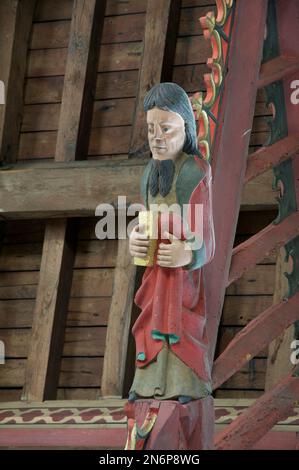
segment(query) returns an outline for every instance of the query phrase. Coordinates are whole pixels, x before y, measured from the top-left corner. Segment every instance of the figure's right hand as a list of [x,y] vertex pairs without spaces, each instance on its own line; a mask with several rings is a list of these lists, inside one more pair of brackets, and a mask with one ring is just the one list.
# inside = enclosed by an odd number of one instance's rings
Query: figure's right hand
[[149,244],[150,243],[147,235],[145,232],[145,225],[141,224],[136,226],[135,226],[130,235],[129,242],[129,246],[130,254],[135,257],[142,258],[146,258],[148,250]]

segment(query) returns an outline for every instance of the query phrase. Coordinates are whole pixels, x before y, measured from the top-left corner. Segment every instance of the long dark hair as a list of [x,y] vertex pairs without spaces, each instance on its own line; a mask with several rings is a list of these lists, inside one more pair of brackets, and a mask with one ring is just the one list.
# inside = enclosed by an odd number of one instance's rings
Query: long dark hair
[[198,148],[195,118],[189,98],[186,92],[180,86],[175,83],[169,82],[164,82],[154,86],[149,90],[144,99],[144,111],[146,112],[155,107],[168,111],[171,111],[179,114],[183,119],[185,123],[185,130],[186,136],[183,151],[187,154],[202,156]]

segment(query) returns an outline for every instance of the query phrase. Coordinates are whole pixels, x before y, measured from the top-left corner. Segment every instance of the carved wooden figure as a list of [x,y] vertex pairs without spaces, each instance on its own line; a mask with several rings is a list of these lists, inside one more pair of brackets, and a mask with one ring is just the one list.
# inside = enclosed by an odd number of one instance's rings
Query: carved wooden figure
[[[162,83],[153,87],[145,97],[144,108],[147,113],[148,137],[152,158],[145,169],[141,182],[141,192],[144,205],[149,214],[147,219],[143,217],[144,223],[137,223],[130,236],[130,252],[138,264],[147,264],[141,285],[135,296],[135,301],[142,311],[133,328],[136,345],[136,370],[128,401],[133,404],[136,399],[154,398],[155,402],[162,400],[174,400],[181,404],[207,397],[211,394],[211,374],[207,354],[207,348],[204,285],[201,268],[213,258],[215,246],[212,211],[211,188],[211,171],[209,163],[203,159],[198,149],[194,114],[187,93],[175,83]],[[153,256],[148,257],[153,245],[149,232],[156,233],[156,250]],[[157,221],[156,232],[146,221]]]

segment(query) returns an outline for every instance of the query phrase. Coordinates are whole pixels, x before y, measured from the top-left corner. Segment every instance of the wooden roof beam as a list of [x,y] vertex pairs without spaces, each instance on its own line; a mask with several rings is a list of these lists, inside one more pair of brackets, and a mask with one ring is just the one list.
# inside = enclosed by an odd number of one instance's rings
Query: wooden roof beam
[[261,261],[273,250],[284,245],[289,241],[299,235],[299,212],[296,211],[283,220],[278,224],[272,223],[256,234],[234,248],[232,258],[227,286],[239,279],[242,275]]
[[288,418],[292,412],[299,395],[299,388],[298,365],[296,370],[284,378],[277,384],[275,388],[265,394],[254,403],[250,408],[245,411],[221,432],[217,436],[215,442],[215,446],[217,450],[236,450],[240,449],[244,450],[252,448],[278,421]]
[[215,389],[219,387],[244,365],[254,357],[290,325],[299,319],[299,292],[286,301],[282,301],[277,304],[270,307],[253,320],[236,335],[219,357],[215,360],[212,374],[213,388]]
[[[65,327],[72,282],[77,233],[77,219],[70,220],[64,219],[49,221],[46,226],[39,282],[32,327],[32,332],[25,373],[25,384],[23,390],[23,400],[36,400],[55,399],[59,380],[61,359],[63,348]],[[55,157],[56,162],[64,162],[73,161],[87,154],[93,102],[96,81],[97,65],[102,27],[103,27],[106,1],[92,0],[77,0],[74,4],[73,8],[67,61]],[[57,193],[57,199],[61,198],[61,193]],[[74,182],[78,185],[79,177]]]
[[289,158],[295,158],[299,157],[299,133],[292,134],[284,138],[269,146],[265,146],[248,156],[245,178],[245,183],[246,183],[273,167],[281,163]]
[[19,138],[23,109],[23,89],[27,60],[27,50],[36,0],[30,0],[25,1],[15,0],[1,0],[0,5],[0,46],[1,68],[0,80],[3,81],[5,90],[5,104],[0,104],[0,161],[9,162],[13,162],[17,160],[19,142]]
[[37,294],[33,318],[32,330],[27,361],[26,361],[25,384],[23,388],[22,399],[31,401],[36,400],[55,399],[59,377],[61,356],[64,339],[64,327],[72,279],[72,272],[74,256],[74,247],[76,226],[70,223],[66,224],[66,219],[58,219],[47,223],[44,241]]
[[280,55],[280,56],[268,61],[261,65],[260,75],[258,82],[258,87],[261,88],[272,83],[287,77],[294,73],[299,71],[299,56]]
[[101,393],[103,397],[107,396],[122,397],[125,377],[126,363],[131,320],[131,315],[135,286],[136,267],[132,262],[132,258],[129,252],[129,244],[127,239],[123,240],[118,240],[118,251],[114,275],[113,292],[109,314],[108,321],[105,350],[102,379],[101,382]]
[[[140,196],[139,181],[147,161],[139,158],[116,162],[112,161],[77,161],[65,163],[48,162],[15,164],[4,170],[0,170],[0,214],[3,219],[13,219],[61,217],[75,217],[94,216],[97,205],[101,203],[117,204],[118,196],[124,194],[127,198],[127,203],[140,202]],[[277,191],[272,191],[272,176],[265,173],[260,180],[256,179],[245,186],[241,201],[241,209],[256,209],[258,205],[268,209],[275,209],[277,205],[275,198]]]
[[[230,47],[228,68],[229,72],[226,78],[222,105],[219,119],[220,123],[216,138],[212,161],[213,179],[213,210],[216,244],[215,256],[211,262],[203,268],[206,288],[207,308],[207,334],[209,339],[210,357],[212,363],[216,344],[218,328],[221,316],[231,259],[233,243],[241,201],[248,151],[250,132],[254,115],[258,79],[262,55],[262,50],[267,10],[267,3],[254,0],[245,5],[244,2],[236,2],[235,10],[234,27]],[[255,21],[250,20],[255,17]]]

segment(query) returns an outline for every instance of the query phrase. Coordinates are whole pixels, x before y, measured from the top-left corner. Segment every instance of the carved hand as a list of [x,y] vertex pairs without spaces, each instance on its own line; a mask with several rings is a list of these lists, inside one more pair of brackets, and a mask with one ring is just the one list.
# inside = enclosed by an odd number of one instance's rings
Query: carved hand
[[135,226],[130,235],[129,244],[130,255],[141,258],[146,258],[149,245],[149,243],[148,236],[144,233],[145,227],[143,224]]
[[189,264],[192,260],[192,251],[190,247],[183,241],[179,239],[173,235],[165,231],[164,236],[172,242],[170,244],[160,243],[158,251],[157,264],[163,267],[181,267]]

